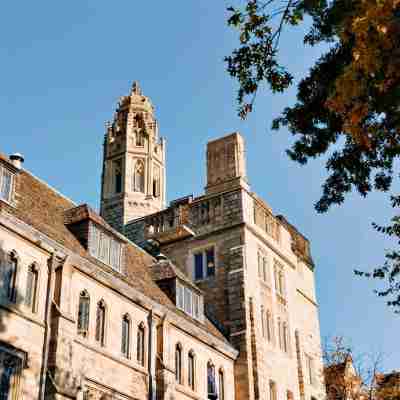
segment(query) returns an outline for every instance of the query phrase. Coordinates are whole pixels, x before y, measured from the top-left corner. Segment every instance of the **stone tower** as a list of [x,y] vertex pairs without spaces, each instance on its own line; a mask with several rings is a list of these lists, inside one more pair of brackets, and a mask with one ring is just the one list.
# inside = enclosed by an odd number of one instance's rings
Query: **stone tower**
[[161,210],[165,205],[165,142],[158,134],[158,126],[154,114],[154,108],[149,98],[143,95],[137,82],[135,82],[129,95],[121,97],[112,123],[107,123],[104,145],[100,214],[110,225],[121,232],[127,222]]
[[207,185],[205,189],[207,194],[219,192],[241,186],[248,189],[246,173],[245,148],[243,137],[238,133],[232,133],[230,135],[208,142],[207,147]]

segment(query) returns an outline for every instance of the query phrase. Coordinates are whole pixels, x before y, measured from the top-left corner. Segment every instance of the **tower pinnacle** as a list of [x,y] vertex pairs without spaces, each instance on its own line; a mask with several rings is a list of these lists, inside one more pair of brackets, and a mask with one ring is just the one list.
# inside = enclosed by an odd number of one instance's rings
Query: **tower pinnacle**
[[131,95],[142,95],[142,92],[140,87],[138,81],[134,81],[132,85],[131,91]]

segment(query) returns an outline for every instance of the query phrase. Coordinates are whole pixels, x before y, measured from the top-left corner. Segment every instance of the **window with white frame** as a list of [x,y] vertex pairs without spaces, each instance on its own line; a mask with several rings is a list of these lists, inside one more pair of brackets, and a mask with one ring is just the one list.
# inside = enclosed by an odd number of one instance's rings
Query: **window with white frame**
[[215,276],[215,251],[214,247],[210,247],[200,251],[198,251],[193,254],[194,264],[194,280],[200,280]]
[[177,281],[176,284],[176,306],[187,314],[197,319],[201,319],[203,313],[202,310],[202,305],[201,296],[194,291],[190,288],[184,285]]
[[89,250],[91,255],[106,264],[112,267],[115,271],[121,272],[121,262],[122,244],[103,231],[98,228],[92,223],[90,230],[89,245]]
[[11,202],[12,198],[12,194],[14,178],[14,174],[8,169],[4,166],[0,165],[0,199],[4,200],[8,202]]

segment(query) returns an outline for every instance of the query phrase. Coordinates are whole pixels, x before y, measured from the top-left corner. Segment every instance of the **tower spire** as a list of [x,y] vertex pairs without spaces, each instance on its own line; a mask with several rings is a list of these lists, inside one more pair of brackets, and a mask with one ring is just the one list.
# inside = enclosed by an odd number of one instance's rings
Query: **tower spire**
[[132,85],[131,91],[131,95],[142,95],[142,92],[138,81],[134,81]]
[[129,221],[161,210],[165,205],[165,141],[158,136],[158,126],[154,114],[154,108],[149,98],[143,95],[138,82],[134,81],[131,88],[130,95],[121,97],[112,122],[106,128],[104,148],[102,183],[102,192],[100,214],[110,225],[122,232]]

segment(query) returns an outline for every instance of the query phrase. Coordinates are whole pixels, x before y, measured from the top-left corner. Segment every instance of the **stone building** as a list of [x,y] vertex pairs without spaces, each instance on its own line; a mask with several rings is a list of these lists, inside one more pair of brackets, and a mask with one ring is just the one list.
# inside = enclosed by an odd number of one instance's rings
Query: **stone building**
[[251,191],[246,172],[244,140],[237,132],[207,144],[207,183],[204,196],[189,196],[172,201],[166,207],[165,141],[159,137],[153,107],[135,83],[130,94],[121,98],[113,122],[108,124],[105,137],[100,216],[87,205],[77,205],[25,170],[20,155],[0,156],[0,400],[33,399],[131,399],[308,400],[325,398],[322,372],[318,307],[315,295],[314,267],[308,241],[285,217],[274,215],[270,207]]

